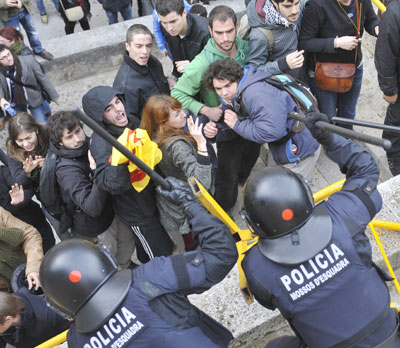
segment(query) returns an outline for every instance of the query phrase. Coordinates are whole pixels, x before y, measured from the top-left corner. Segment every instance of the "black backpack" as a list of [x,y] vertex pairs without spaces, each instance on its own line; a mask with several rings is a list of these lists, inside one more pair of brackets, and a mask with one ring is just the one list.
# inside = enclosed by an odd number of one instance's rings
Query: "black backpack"
[[49,150],[46,156],[44,164],[41,170],[40,177],[40,183],[39,190],[40,200],[42,204],[52,217],[59,221],[62,219],[63,214],[66,214],[66,209],[61,197],[60,192],[58,186],[56,175],[56,167],[60,160],[60,158],[53,152]]

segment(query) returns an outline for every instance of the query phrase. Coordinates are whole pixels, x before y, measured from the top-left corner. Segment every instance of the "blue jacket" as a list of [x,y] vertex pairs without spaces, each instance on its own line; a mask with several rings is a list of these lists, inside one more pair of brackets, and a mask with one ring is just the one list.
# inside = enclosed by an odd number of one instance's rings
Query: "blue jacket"
[[[245,67],[244,71],[244,75],[239,84],[238,91],[233,101],[233,107],[238,114],[239,118],[234,127],[234,131],[244,138],[259,143],[269,143],[269,148],[274,159],[277,164],[285,164],[303,159],[315,153],[319,145],[307,128],[296,134],[290,139],[282,144],[273,144],[273,142],[280,140],[291,130],[294,120],[288,118],[289,113],[296,110],[297,106],[288,93],[273,86],[264,81],[268,77],[272,75],[268,72],[263,71],[252,67]],[[297,151],[295,154],[291,151],[293,142],[297,146]]]
[[326,148],[328,156],[338,163],[343,173],[347,175],[346,182],[342,190],[333,195],[319,206],[328,213],[332,222],[332,238],[326,247],[311,258],[299,265],[284,265],[273,262],[263,255],[257,246],[253,247],[245,257],[242,265],[251,288],[257,300],[264,306],[270,309],[278,308],[300,338],[311,348],[319,348],[332,347],[344,342],[349,343],[341,346],[360,348],[376,346],[390,336],[397,326],[396,314],[389,310],[390,295],[384,281],[390,279],[378,268],[373,264],[371,246],[365,232],[366,225],[382,207],[382,200],[376,186],[379,175],[379,170],[371,155],[350,140],[334,135],[334,146]]
[[207,348],[227,347],[233,337],[228,330],[189,302],[187,295],[203,292],[222,280],[234,265],[237,259],[237,252],[235,243],[229,230],[220,220],[210,214],[198,203],[193,203],[188,208],[186,213],[191,225],[194,238],[198,238],[202,251],[194,251],[167,257],[158,257],[143,265],[133,271],[133,281],[127,296],[118,308],[98,331],[87,334],[78,333],[73,324],[68,334],[68,347],[98,347],[97,342],[108,347],[117,347],[120,342],[125,342],[124,348],[145,348],[149,347],[176,348]]

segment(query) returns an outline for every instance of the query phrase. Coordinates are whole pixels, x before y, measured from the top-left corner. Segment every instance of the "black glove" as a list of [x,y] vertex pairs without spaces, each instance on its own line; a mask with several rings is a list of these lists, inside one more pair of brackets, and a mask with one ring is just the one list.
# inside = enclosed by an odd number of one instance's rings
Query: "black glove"
[[332,133],[323,130],[316,127],[315,124],[318,121],[322,121],[327,123],[331,123],[327,115],[319,112],[310,112],[306,114],[306,118],[305,123],[307,127],[310,131],[314,138],[324,145],[325,143],[329,142],[330,138],[332,137]]
[[196,201],[196,197],[194,196],[190,187],[187,183],[172,177],[169,177],[165,180],[170,184],[170,188],[171,189],[167,190],[160,186],[161,185],[157,186],[157,192],[163,197],[173,203],[178,205],[184,209],[191,204]]

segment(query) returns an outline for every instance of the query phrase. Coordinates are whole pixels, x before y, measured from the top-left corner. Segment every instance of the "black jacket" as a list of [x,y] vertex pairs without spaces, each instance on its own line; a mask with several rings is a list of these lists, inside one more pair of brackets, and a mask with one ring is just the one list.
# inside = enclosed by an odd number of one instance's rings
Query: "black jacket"
[[[326,0],[309,0],[306,4],[303,14],[299,39],[299,49],[304,49],[307,53],[307,67],[313,71],[315,68],[315,63],[314,52],[318,61],[327,62],[354,63],[355,59],[355,50],[350,51],[341,49],[334,49],[334,41],[336,36],[356,36],[357,31],[341,8],[338,6],[338,1]],[[363,35],[364,29],[371,35],[376,36],[375,31],[375,27],[380,23],[374,11],[370,0],[358,0],[361,7],[360,38]],[[342,5],[343,9],[349,13],[353,14],[352,19],[357,25],[355,0],[352,0],[351,4],[347,6]],[[362,59],[361,44],[359,44],[356,65],[357,67]]]
[[128,116],[134,117],[140,121],[143,108],[148,99],[155,94],[170,94],[170,92],[167,80],[163,72],[163,68],[159,60],[153,56],[150,56],[147,66],[140,66],[133,60],[129,56],[125,51],[123,56],[124,60],[114,80],[113,87],[123,93],[126,99],[125,108]]
[[62,317],[45,304],[46,303],[43,297],[31,294],[26,288],[23,288],[14,294],[19,297],[25,305],[22,314],[22,319],[21,324],[18,328],[12,327],[0,336],[0,348],[5,348],[7,342],[8,343],[18,348],[32,348],[68,329],[70,325],[70,322]]
[[173,58],[173,75],[179,78],[182,74],[178,72],[175,63],[177,61],[187,60],[192,61],[197,54],[201,52],[210,37],[210,33],[208,27],[208,21],[206,18],[189,13],[187,14],[188,30],[186,34],[182,39],[179,35],[175,36],[170,36],[161,24],[161,29]]
[[24,189],[24,201],[17,205],[11,205],[11,199],[9,193],[10,188],[16,182],[13,182],[10,172],[7,166],[0,166],[0,206],[7,210],[17,218],[31,225],[37,229],[41,235],[43,240],[43,250],[45,254],[55,243],[53,232],[44,215],[39,204],[33,201],[30,197],[29,191],[26,195],[27,190]]
[[132,0],[97,0],[103,5],[103,9],[106,11],[113,12],[118,12],[130,5],[132,2]]
[[51,143],[50,148],[60,159],[56,165],[56,173],[57,181],[62,199],[66,207],[66,211],[72,212],[72,222],[71,229],[73,233],[89,236],[95,236],[105,231],[111,224],[114,217],[114,213],[111,200],[105,191],[100,189],[96,181],[92,182],[91,177],[92,172],[89,165],[88,154],[88,142],[77,149],[68,149],[62,146]]
[[[155,201],[154,188],[151,181],[145,189],[139,193],[132,186],[127,165],[110,166],[109,160],[113,147],[97,134],[93,133],[90,142],[90,151],[96,163],[96,170],[94,179],[97,181],[100,187],[111,194],[115,213],[121,220],[127,226],[135,225],[140,226],[158,218]],[[83,96],[82,102],[85,113],[90,117],[96,121],[114,137],[117,138],[122,134],[125,128],[114,126],[103,120],[103,113],[105,108],[108,104],[110,96],[103,94],[102,88],[94,88]],[[137,120],[131,118],[131,122],[127,127],[133,129],[137,128]]]
[[379,27],[379,35],[376,43],[375,52],[375,66],[378,73],[378,80],[380,88],[385,95],[390,96],[394,95],[398,93],[400,82],[400,0],[390,0],[386,11],[383,15]]

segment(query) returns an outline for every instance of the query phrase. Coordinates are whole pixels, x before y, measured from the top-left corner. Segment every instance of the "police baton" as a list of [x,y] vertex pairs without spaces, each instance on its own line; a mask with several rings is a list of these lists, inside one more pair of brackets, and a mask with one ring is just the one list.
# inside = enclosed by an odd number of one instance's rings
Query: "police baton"
[[373,128],[395,133],[400,133],[400,127],[382,124],[378,123],[363,121],[344,118],[338,117],[333,117],[332,120],[333,123],[340,123],[344,124],[355,125],[364,127]]
[[132,162],[136,165],[142,170],[158,185],[162,186],[164,189],[169,190],[171,185],[162,177],[141,160],[135,155],[127,148],[121,144],[110,134],[104,129],[95,121],[82,112],[79,108],[75,107],[70,110],[80,119],[80,120],[90,128],[97,134],[102,137],[105,141],[115,148]]
[[[383,139],[372,136],[341,127],[322,121],[317,121],[315,124],[316,127],[322,130],[327,131],[349,138],[357,140],[374,145],[384,148],[385,150],[389,150],[392,146],[391,142],[387,139]],[[291,112],[288,117],[305,123],[306,116],[295,112]]]

